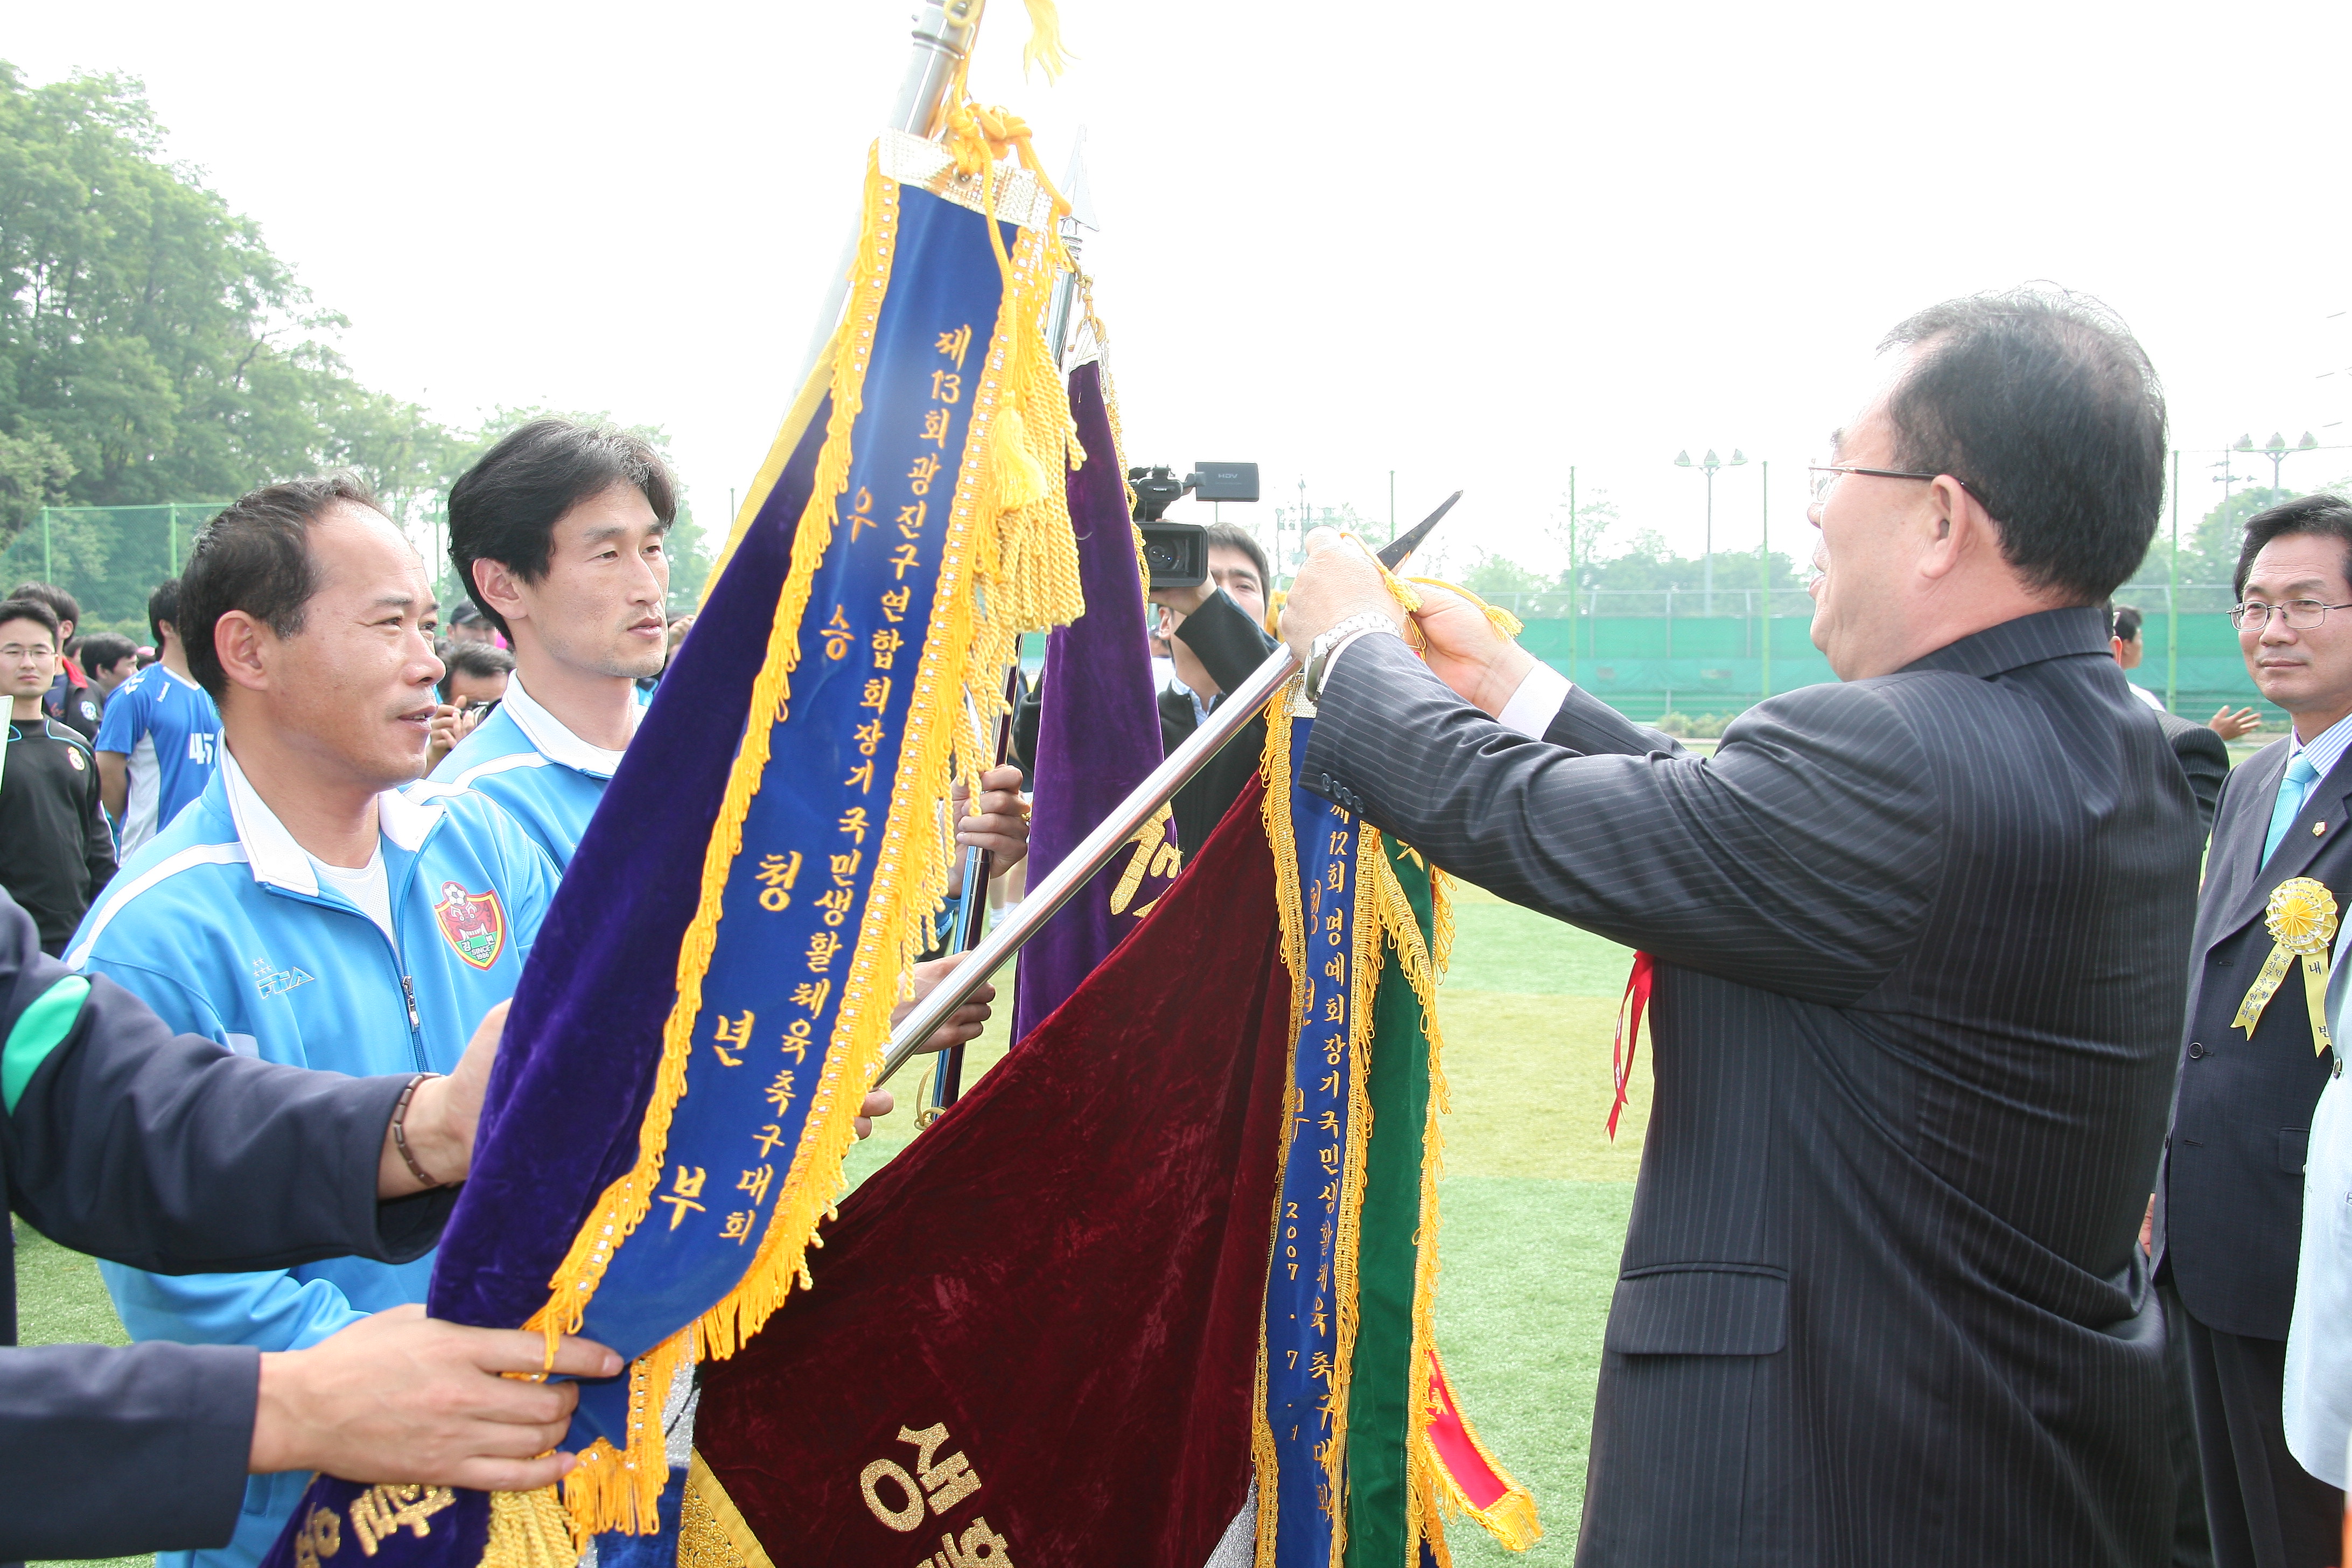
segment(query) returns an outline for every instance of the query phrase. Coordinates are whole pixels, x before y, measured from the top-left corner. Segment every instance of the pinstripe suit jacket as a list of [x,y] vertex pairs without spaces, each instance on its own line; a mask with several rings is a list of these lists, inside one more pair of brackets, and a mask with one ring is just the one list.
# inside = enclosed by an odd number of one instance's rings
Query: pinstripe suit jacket
[[1393,640],[1360,641],[1335,668],[1301,765],[1305,781],[1480,886],[1656,955],[1653,1110],[1603,1352],[1579,1560],[1587,1566],[2131,1564],[2159,1562],[2171,1532],[2159,1312],[2136,1236],[2166,1123],[2198,871],[2195,804],[2153,715],[2127,694],[2096,609],[2022,617],[1958,641],[1888,677],[1801,689],[1750,709],[1708,762],[1573,691],[1541,742],[1511,733],[1460,702]]

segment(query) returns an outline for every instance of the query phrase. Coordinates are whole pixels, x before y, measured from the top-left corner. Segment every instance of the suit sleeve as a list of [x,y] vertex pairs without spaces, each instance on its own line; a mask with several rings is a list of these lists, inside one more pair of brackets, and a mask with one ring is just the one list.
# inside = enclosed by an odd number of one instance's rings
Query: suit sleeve
[[2210,837],[2221,790],[2230,770],[2227,748],[2219,734],[2204,725],[2191,725],[2175,737],[2175,749],[2196,801],[2201,838]]
[[151,1342],[120,1349],[81,1345],[0,1350],[0,1560],[81,1559],[225,1545],[233,1534],[243,1499],[257,1394],[258,1354],[245,1349]]
[[1944,852],[1941,821],[1924,751],[1897,707],[1874,685],[1808,687],[1753,708],[1728,729],[1713,760],[1652,749],[1646,733],[1574,692],[1542,742],[1509,731],[1462,702],[1393,638],[1366,638],[1335,666],[1305,752],[1299,782],[1421,847],[1434,863],[1500,895],[1681,965],[1804,999],[1848,1005],[1891,972],[1922,932]]
[[1221,588],[1178,625],[1175,635],[1191,649],[1223,692],[1238,689],[1275,649],[1277,643]]
[[[381,1204],[374,1195],[383,1135],[405,1078],[352,1079],[238,1058],[208,1040],[170,1031],[152,1009],[108,978],[92,975],[69,1027],[23,1080],[0,1127],[13,1207],[42,1233],[73,1248],[143,1268],[177,1272],[276,1268],[349,1254],[396,1263],[419,1258],[435,1245],[457,1196],[455,1188]],[[0,1026],[9,1026],[68,973],[38,952],[30,920],[11,903],[0,902]]]

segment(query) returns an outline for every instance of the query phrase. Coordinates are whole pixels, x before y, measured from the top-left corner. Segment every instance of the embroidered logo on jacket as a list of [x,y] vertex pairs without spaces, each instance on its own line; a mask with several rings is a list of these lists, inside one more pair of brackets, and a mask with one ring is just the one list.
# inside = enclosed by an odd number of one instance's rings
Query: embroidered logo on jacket
[[265,999],[283,994],[314,978],[298,966],[274,970],[266,957],[253,961],[251,970],[261,996]]
[[442,883],[442,899],[433,907],[441,932],[462,959],[476,969],[486,970],[492,966],[502,949],[506,928],[503,910],[495,891],[472,895],[454,880]]

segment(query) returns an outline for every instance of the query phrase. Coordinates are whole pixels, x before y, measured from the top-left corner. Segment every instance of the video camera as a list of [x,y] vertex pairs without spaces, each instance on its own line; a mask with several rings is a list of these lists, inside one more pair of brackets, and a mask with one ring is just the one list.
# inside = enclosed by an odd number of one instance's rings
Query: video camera
[[1194,470],[1179,481],[1169,467],[1130,468],[1127,478],[1135,496],[1133,517],[1143,538],[1145,557],[1154,587],[1195,587],[1209,580],[1203,524],[1161,521],[1167,508],[1188,492],[1208,501],[1256,502],[1259,499],[1259,467],[1254,462],[1197,462]]

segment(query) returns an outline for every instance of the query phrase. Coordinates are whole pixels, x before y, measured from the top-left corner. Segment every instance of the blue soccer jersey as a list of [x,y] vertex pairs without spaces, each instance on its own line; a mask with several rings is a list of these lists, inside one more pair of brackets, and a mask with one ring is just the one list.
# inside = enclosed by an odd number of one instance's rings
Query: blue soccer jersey
[[183,808],[201,795],[215,772],[220,719],[212,699],[200,687],[159,663],[138,672],[114,692],[107,702],[93,750],[125,755],[128,779],[124,816],[120,824],[121,854],[126,858],[172,822]]

